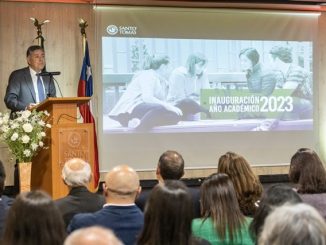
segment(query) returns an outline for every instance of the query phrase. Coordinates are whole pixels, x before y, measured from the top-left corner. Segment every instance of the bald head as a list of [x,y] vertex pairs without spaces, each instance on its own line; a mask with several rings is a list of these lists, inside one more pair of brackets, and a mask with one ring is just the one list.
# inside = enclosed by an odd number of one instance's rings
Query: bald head
[[105,178],[105,187],[104,187],[107,198],[114,198],[120,200],[125,199],[134,201],[137,195],[140,191],[140,184],[138,175],[135,170],[130,167],[126,165],[115,166],[111,171],[109,171]]
[[69,187],[86,186],[87,186],[91,179],[92,174],[90,166],[87,162],[82,159],[78,158],[72,158],[66,162],[62,170],[62,177],[65,182]]
[[70,234],[67,238],[64,243],[64,245],[122,245],[122,243],[114,234],[111,230],[107,229],[98,226],[94,226],[92,227],[79,229]]

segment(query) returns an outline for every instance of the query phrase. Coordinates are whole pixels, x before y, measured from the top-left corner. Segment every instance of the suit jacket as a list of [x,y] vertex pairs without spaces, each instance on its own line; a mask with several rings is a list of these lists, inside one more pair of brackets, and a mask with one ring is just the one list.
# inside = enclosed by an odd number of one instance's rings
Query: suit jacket
[[58,207],[63,217],[66,227],[68,225],[75,214],[82,213],[94,212],[102,209],[103,205],[105,204],[105,200],[104,196],[99,195],[95,193],[90,192],[86,187],[73,187],[67,196],[60,199],[54,201],[56,206]]
[[[13,112],[25,110],[26,107],[31,103],[36,103],[36,97],[30,72],[29,67],[26,67],[21,69],[13,71],[10,76],[5,96],[4,101],[7,107]],[[51,97],[56,97],[56,90],[53,81],[50,81],[50,77],[46,76],[42,78],[45,90],[45,94]]]
[[1,195],[0,206],[0,241],[3,235],[5,223],[8,211],[14,200],[14,199],[3,195],[2,197]]
[[136,240],[142,229],[144,222],[144,216],[140,209],[135,205],[124,206],[112,205],[107,205],[102,209],[94,213],[82,214],[78,214],[74,216],[69,225],[67,229],[68,233],[80,228],[92,226],[97,225],[105,227],[110,229],[114,231],[115,235],[126,245],[132,245],[136,244]]

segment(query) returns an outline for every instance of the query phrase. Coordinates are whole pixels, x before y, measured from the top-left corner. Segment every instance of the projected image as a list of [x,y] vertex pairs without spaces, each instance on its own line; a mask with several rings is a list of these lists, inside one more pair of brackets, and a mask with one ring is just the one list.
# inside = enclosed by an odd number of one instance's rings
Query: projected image
[[162,133],[193,132],[254,131],[270,131],[311,130],[313,126],[312,114],[313,110],[312,67],[312,42],[219,40],[143,38],[119,37],[102,37],[103,77],[103,131],[110,133],[137,133],[141,132]]

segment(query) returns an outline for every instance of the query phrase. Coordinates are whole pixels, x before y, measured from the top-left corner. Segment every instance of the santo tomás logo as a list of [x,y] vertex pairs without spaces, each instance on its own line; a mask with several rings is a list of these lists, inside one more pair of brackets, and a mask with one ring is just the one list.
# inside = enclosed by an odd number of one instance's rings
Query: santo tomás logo
[[119,27],[115,25],[111,25],[107,26],[106,30],[109,35],[114,35],[118,34],[123,35],[136,35],[137,33],[137,27],[135,26],[119,26]]
[[117,34],[119,30],[117,26],[115,25],[109,25],[107,28],[107,33],[111,35],[113,35]]

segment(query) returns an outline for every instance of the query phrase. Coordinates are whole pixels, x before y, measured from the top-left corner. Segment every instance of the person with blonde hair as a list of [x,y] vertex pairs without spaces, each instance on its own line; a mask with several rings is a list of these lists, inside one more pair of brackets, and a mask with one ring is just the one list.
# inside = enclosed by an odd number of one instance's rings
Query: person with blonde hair
[[326,225],[325,221],[315,209],[307,204],[301,203],[302,204],[289,205],[285,205],[277,208],[267,217],[258,243],[260,245],[298,245],[296,244],[305,245],[326,245]]
[[255,202],[259,200],[262,194],[263,188],[261,183],[258,177],[253,173],[252,169],[247,161],[244,157],[233,152],[230,151],[219,157],[217,173],[224,173],[228,175],[232,181],[234,186],[239,204],[241,210],[244,215],[250,216],[254,215],[256,209]]
[[134,245],[138,235],[142,229],[144,222],[144,216],[140,209],[135,204],[135,200],[141,190],[139,179],[138,175],[134,169],[126,165],[119,165],[110,170],[105,177],[105,183],[103,184],[103,188],[106,200],[106,203],[102,209],[94,213],[77,214],[72,219],[67,229],[68,233],[81,228],[97,225],[111,229],[122,242],[126,245]]

